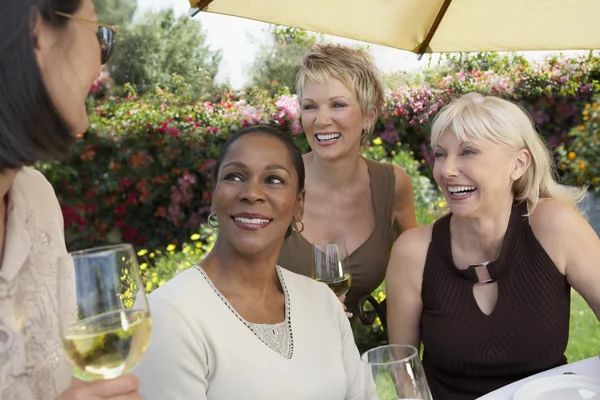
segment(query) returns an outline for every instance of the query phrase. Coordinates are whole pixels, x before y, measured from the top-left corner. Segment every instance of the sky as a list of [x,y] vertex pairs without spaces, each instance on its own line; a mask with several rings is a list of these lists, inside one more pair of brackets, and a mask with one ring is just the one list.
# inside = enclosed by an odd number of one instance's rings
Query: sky
[[[269,37],[269,24],[235,17],[206,13],[200,13],[193,18],[200,21],[207,35],[207,42],[212,48],[221,50],[223,57],[216,80],[220,82],[228,82],[234,88],[241,88],[248,83],[248,73],[261,43],[268,43]],[[425,55],[419,62],[416,54],[410,52],[372,44],[368,44],[372,56],[379,70],[384,73],[399,71],[415,72],[425,67],[431,62],[435,62],[436,56]],[[187,14],[189,7],[189,0],[138,0],[138,13],[151,10],[156,11],[163,9],[173,9],[177,15]],[[336,37],[326,36],[327,41],[349,45],[365,44],[357,41]],[[549,53],[543,52],[525,52],[526,57],[533,60],[544,58]],[[576,53],[574,52],[563,52],[563,54]]]

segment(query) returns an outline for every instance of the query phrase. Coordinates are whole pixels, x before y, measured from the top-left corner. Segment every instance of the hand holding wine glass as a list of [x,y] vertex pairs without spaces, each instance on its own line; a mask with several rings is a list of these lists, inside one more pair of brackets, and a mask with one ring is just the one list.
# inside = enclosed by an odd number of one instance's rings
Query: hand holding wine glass
[[109,379],[117,377],[130,370],[139,362],[149,343],[151,320],[135,252],[131,245],[123,244],[73,252],[61,258],[60,264],[71,264],[74,270],[76,286],[73,293],[59,293],[60,306],[64,316],[61,320],[61,330],[64,349],[73,364],[82,370],[86,375],[99,379]]
[[313,243],[313,278],[318,281],[326,283],[334,292],[338,298],[346,295],[351,285],[351,275],[348,266],[348,257],[345,245],[343,241],[333,242],[323,242]]

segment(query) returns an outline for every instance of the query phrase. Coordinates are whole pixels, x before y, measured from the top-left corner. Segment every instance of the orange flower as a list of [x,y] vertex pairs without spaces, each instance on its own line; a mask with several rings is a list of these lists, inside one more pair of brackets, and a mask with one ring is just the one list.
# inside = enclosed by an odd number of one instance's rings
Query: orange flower
[[581,160],[583,161],[580,161],[579,166],[579,168],[583,170],[584,168],[585,170],[586,165],[585,161]]
[[138,152],[138,153],[132,155],[131,158],[131,163],[134,168],[142,167],[146,162],[146,158],[144,154],[142,152]]
[[87,161],[93,161],[95,157],[95,151],[92,149],[88,149],[90,150],[86,150],[80,157],[82,160]]
[[166,215],[166,208],[163,206],[158,206],[154,214],[154,216],[159,217],[165,217]]
[[579,125],[578,128],[579,131],[584,131],[585,129],[586,128],[582,125]]
[[568,153],[568,158],[571,162],[572,161],[575,159],[576,155],[576,153],[571,151],[571,152]]

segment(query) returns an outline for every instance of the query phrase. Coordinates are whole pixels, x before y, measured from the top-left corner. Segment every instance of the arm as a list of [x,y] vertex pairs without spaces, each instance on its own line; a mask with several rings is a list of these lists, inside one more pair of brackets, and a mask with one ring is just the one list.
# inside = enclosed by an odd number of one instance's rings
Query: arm
[[163,299],[152,299],[151,304],[151,310],[153,321],[151,342],[141,362],[133,372],[140,379],[140,392],[144,400],[207,400],[206,394],[208,387],[207,375],[208,369],[206,352],[202,348],[190,326],[178,309]]
[[418,348],[420,344],[420,322],[423,305],[421,295],[422,280],[427,251],[431,234],[431,226],[426,226],[409,230],[402,234],[395,243],[387,269],[386,280],[387,316],[389,340],[391,344],[409,344]]
[[572,205],[553,200],[543,200],[536,208],[531,218],[531,224],[538,239],[561,273],[565,275],[570,285],[583,297],[600,320],[600,240],[590,225]]
[[395,185],[394,207],[393,216],[394,217],[393,224],[398,227],[400,233],[417,226],[414,201],[414,192],[412,182],[409,176],[403,169],[398,166],[394,165]]

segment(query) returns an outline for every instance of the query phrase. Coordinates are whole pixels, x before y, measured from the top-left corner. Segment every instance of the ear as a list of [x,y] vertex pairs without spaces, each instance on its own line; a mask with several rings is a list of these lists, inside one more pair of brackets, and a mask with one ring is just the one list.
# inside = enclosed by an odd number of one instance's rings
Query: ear
[[44,70],[45,63],[54,46],[55,38],[56,33],[43,19],[39,11],[36,10],[31,13],[31,33],[34,46],[34,53],[40,70]]
[[363,125],[363,130],[370,130],[375,124],[377,120],[378,116],[378,111],[376,107],[373,107],[372,109],[366,117],[364,122]]
[[513,159],[513,165],[511,173],[511,180],[516,181],[523,176],[531,164],[532,160],[531,153],[526,149],[520,149]]
[[297,221],[302,220],[304,211],[305,194],[305,190],[302,190],[302,192],[298,194],[295,211],[294,214],[294,220]]

